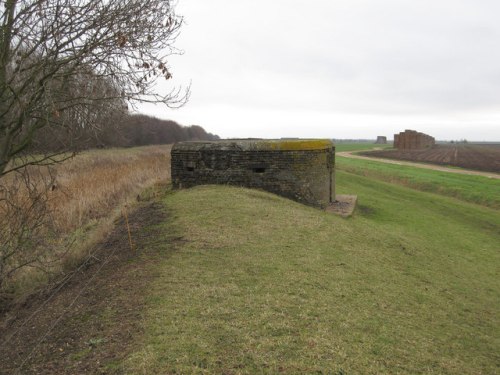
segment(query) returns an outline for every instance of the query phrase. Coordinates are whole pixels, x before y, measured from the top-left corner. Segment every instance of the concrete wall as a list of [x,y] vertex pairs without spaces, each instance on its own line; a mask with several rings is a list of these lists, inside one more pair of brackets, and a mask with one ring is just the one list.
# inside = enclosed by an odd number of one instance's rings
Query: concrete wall
[[419,149],[423,149],[431,147],[435,144],[435,139],[429,135],[412,130],[406,130],[398,134],[394,134],[394,147],[403,150]]
[[182,142],[174,145],[171,152],[171,165],[172,179],[174,188],[185,188],[203,184],[227,184],[262,189],[302,203],[318,207],[325,207],[335,200],[334,155],[334,144],[329,140],[232,140],[230,141],[198,142]]

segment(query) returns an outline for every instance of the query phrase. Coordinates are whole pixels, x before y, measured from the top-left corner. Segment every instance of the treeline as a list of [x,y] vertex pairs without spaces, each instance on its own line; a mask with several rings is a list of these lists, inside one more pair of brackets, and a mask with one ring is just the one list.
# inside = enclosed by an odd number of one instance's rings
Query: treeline
[[68,129],[62,128],[52,128],[42,129],[34,137],[33,144],[29,151],[34,152],[56,152],[62,150],[81,150],[95,148],[122,147],[130,147],[160,144],[168,144],[183,141],[206,140],[217,140],[218,136],[207,132],[200,126],[195,125],[189,126],[182,126],[174,121],[160,119],[146,115],[121,113],[101,120],[99,126],[94,126],[90,128],[81,127]]
[[186,126],[182,126],[174,121],[168,120],[164,120],[149,116],[135,114],[137,115],[129,115],[124,118],[119,128],[119,136],[104,137],[100,140],[103,142],[101,146],[128,147],[159,144],[168,144],[183,141],[206,140],[215,140],[220,138],[216,135],[208,133],[200,126],[196,125]]

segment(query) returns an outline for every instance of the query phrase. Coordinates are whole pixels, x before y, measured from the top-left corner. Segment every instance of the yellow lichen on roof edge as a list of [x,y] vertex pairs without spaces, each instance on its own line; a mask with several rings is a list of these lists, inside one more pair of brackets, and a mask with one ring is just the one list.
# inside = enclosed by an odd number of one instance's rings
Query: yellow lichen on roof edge
[[332,141],[328,139],[247,139],[227,139],[229,140],[206,141],[193,141],[179,142],[174,145],[172,149],[174,152],[181,149],[190,150],[203,150],[208,149],[228,150],[253,151],[302,151],[325,150],[332,149],[334,145]]
[[257,149],[271,150],[282,151],[305,150],[318,150],[332,148],[333,146],[333,141],[326,139],[318,139],[306,140],[300,139],[302,140],[265,140],[253,141]]

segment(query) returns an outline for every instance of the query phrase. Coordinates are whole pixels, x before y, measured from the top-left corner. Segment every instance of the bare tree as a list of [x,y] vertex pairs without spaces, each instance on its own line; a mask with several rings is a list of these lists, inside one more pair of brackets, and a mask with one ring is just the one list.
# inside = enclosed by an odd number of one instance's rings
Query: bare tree
[[[187,93],[182,94],[178,89],[161,94],[155,91],[155,83],[159,78],[169,80],[172,76],[167,61],[167,57],[178,52],[173,45],[183,20],[176,16],[171,0],[5,0],[0,3],[0,176],[21,165],[8,167],[10,161],[29,147],[35,133],[46,127],[65,129],[70,131],[76,128],[97,126],[96,119],[100,113],[142,101],[164,103],[169,106],[181,105],[185,101]],[[54,155],[46,155],[40,158],[32,158],[29,163],[42,163]]]
[[0,183],[0,306],[2,301],[4,282],[14,275],[19,270],[28,266],[33,267],[47,271],[46,262],[52,256],[44,249],[46,234],[51,225],[51,215],[48,207],[50,187],[53,186],[54,180],[50,167],[31,169],[27,167],[15,171]]
[[[47,169],[33,169],[33,165],[46,166],[66,156],[66,151],[73,151],[81,136],[90,134],[117,113],[123,113],[129,105],[133,106],[139,102],[163,103],[168,106],[178,106],[184,103],[189,92],[175,89],[162,93],[157,91],[157,79],[169,80],[172,76],[167,59],[171,55],[180,52],[173,46],[183,20],[174,13],[173,0],[0,0],[0,286],[20,268],[41,265],[45,260],[43,236],[51,222],[47,204],[53,180]],[[41,131],[45,136],[37,139],[61,138],[63,147],[51,148],[51,152],[28,155],[34,150],[33,141]]]

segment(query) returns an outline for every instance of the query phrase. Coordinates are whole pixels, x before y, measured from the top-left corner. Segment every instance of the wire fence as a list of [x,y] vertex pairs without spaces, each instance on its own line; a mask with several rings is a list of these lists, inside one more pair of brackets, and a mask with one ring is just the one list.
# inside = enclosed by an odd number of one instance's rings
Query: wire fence
[[[65,275],[64,277],[51,292],[49,296],[41,302],[39,306],[11,333],[2,340],[1,345],[2,347],[9,344],[16,336],[20,335],[27,326],[34,321],[37,316],[54,298],[60,291],[74,279],[74,277],[90,266],[91,263],[97,260],[100,263],[97,269],[83,286],[77,290],[75,296],[61,314],[58,315],[44,332],[36,338],[34,345],[25,357],[19,356],[21,362],[15,371],[18,375],[23,369],[39,348],[44,341],[65,316],[69,314],[75,304],[82,295],[92,284],[103,269],[106,264],[108,264],[120,246],[114,246],[112,250],[104,259],[100,260],[97,256],[97,254],[101,248],[100,246],[95,246],[92,252],[90,252],[77,269]],[[129,222],[129,216],[127,210],[129,205],[126,205],[122,211],[130,249],[134,250]]]

